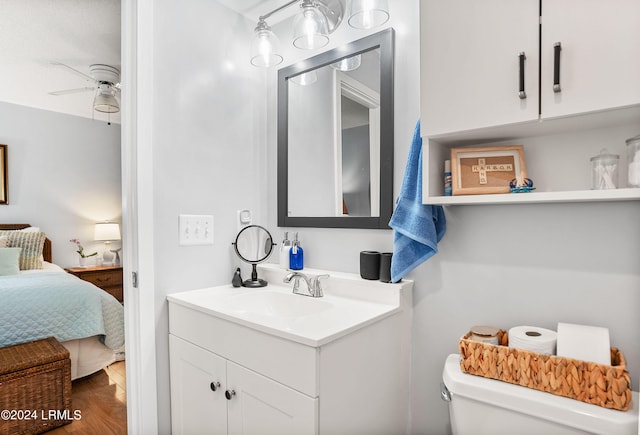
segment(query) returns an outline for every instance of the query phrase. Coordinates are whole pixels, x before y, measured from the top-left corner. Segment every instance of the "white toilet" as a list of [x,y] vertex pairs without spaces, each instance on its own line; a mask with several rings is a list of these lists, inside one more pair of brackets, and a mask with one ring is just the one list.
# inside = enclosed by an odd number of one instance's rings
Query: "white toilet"
[[448,355],[443,372],[443,380],[442,397],[449,402],[450,421],[453,435],[497,435],[501,434],[518,435],[560,435],[569,434],[638,435],[638,392],[632,392],[633,408],[625,412],[608,409],[548,393],[478,376],[463,373],[460,368],[460,354]]

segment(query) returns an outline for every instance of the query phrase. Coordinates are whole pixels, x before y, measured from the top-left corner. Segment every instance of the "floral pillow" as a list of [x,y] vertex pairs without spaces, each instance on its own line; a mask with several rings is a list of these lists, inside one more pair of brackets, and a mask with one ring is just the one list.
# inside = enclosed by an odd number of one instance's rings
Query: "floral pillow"
[[0,237],[6,236],[8,239],[7,248],[15,247],[22,248],[19,259],[19,264],[20,270],[42,269],[43,265],[42,257],[44,244],[46,237],[45,233],[41,232],[7,231],[0,231]]

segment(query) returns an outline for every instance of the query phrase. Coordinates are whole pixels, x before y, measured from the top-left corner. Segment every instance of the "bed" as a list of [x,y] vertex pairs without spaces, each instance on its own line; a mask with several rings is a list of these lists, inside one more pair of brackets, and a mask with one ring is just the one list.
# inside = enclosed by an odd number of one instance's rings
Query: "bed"
[[[9,269],[0,267],[0,314],[0,347],[54,336],[70,351],[72,379],[80,378],[100,370],[117,360],[124,359],[124,311],[122,305],[111,295],[94,285],[66,272],[52,261],[51,241],[38,229],[26,224],[0,224],[0,247],[14,248],[2,251],[0,258],[3,264],[10,263]],[[18,270],[15,270],[14,260],[18,262]]]

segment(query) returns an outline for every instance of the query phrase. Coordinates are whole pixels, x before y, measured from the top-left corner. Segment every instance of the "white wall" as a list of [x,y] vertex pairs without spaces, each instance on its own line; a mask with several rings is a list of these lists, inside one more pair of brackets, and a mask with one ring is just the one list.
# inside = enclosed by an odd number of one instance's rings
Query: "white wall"
[[[265,72],[251,68],[247,60],[253,25],[213,1],[191,0],[188,7],[175,0],[162,0],[155,3],[155,46],[156,78],[154,133],[156,310],[157,323],[159,432],[167,434],[170,429],[166,293],[227,283],[237,262],[229,246],[236,232],[235,211],[240,208],[252,208],[256,222],[266,225],[278,240],[288,228],[276,228],[277,189],[276,68]],[[635,381],[640,360],[640,321],[636,311],[640,303],[640,279],[637,265],[640,254],[640,202],[624,203],[447,207],[448,230],[436,256],[409,276],[415,280],[413,341],[412,398],[413,434],[446,434],[448,418],[445,404],[438,399],[441,371],[446,355],[456,351],[458,338],[473,324],[488,323],[507,328],[524,322],[552,328],[558,320],[597,324],[610,327],[614,343],[626,354]],[[395,193],[399,192],[413,129],[419,114],[419,0],[391,0],[392,26],[396,29],[395,106]],[[392,249],[392,232],[388,230],[303,229],[299,229],[308,267],[358,272],[358,252],[367,249],[387,251]],[[215,215],[214,246],[184,248],[178,245],[177,219],[179,213],[204,213]],[[329,49],[372,32],[353,30],[344,25],[334,34]],[[285,52],[285,65],[314,54],[290,51]],[[285,24],[275,26],[285,48],[291,33]]]
[[[610,329],[613,345],[618,346],[626,356],[635,390],[640,372],[640,269],[640,202],[581,204],[486,206],[463,206],[446,208],[448,228],[438,254],[407,277],[415,280],[414,292],[412,422],[414,434],[443,434],[448,432],[448,411],[439,394],[442,368],[447,354],[457,352],[457,340],[474,324],[489,324],[507,328],[528,323],[552,329],[560,321],[606,326]],[[399,193],[414,125],[419,115],[419,0],[390,0],[391,27],[396,30],[395,85],[395,137],[394,192]],[[305,251],[305,264],[309,267],[358,272],[359,250],[389,251],[393,247],[392,230],[300,229],[300,238]],[[269,130],[269,228],[276,228],[276,130]],[[269,74],[268,126],[276,125],[276,89],[275,70]],[[330,47],[365,34],[354,30],[345,34],[337,32]],[[285,52],[285,63],[291,63],[313,53]],[[638,134],[623,128],[614,136],[629,137]],[[284,48],[288,37],[283,29],[279,34]],[[278,228],[277,234],[281,237],[283,232],[292,228]]]
[[[170,408],[168,340],[167,294],[192,289],[229,283],[239,262],[230,246],[237,232],[236,209],[252,209],[255,224],[264,224],[266,167],[264,163],[266,150],[265,131],[265,105],[263,73],[249,64],[251,36],[255,25],[212,0],[190,0],[188,5],[176,0],[154,1],[155,49],[153,159],[155,202],[154,230],[156,285],[158,408],[160,433],[170,433]],[[214,246],[178,246],[178,214],[209,214],[214,216]],[[244,277],[248,275],[248,268],[244,268]]]
[[78,261],[75,246],[68,241],[73,238],[80,238],[87,253],[97,251],[102,254],[105,244],[93,242],[93,229],[96,222],[107,220],[121,221],[120,125],[37,109],[0,102],[0,143],[8,145],[9,205],[0,205],[0,223],[26,223],[40,227],[52,241],[53,261],[63,267],[78,266]]

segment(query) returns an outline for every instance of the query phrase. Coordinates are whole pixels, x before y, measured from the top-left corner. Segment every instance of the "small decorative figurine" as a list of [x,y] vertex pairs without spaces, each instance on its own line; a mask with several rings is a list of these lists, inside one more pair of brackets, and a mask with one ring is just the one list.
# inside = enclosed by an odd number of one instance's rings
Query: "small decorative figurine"
[[510,181],[509,185],[512,193],[526,193],[530,192],[536,188],[533,185],[533,181],[528,178],[515,178]]

